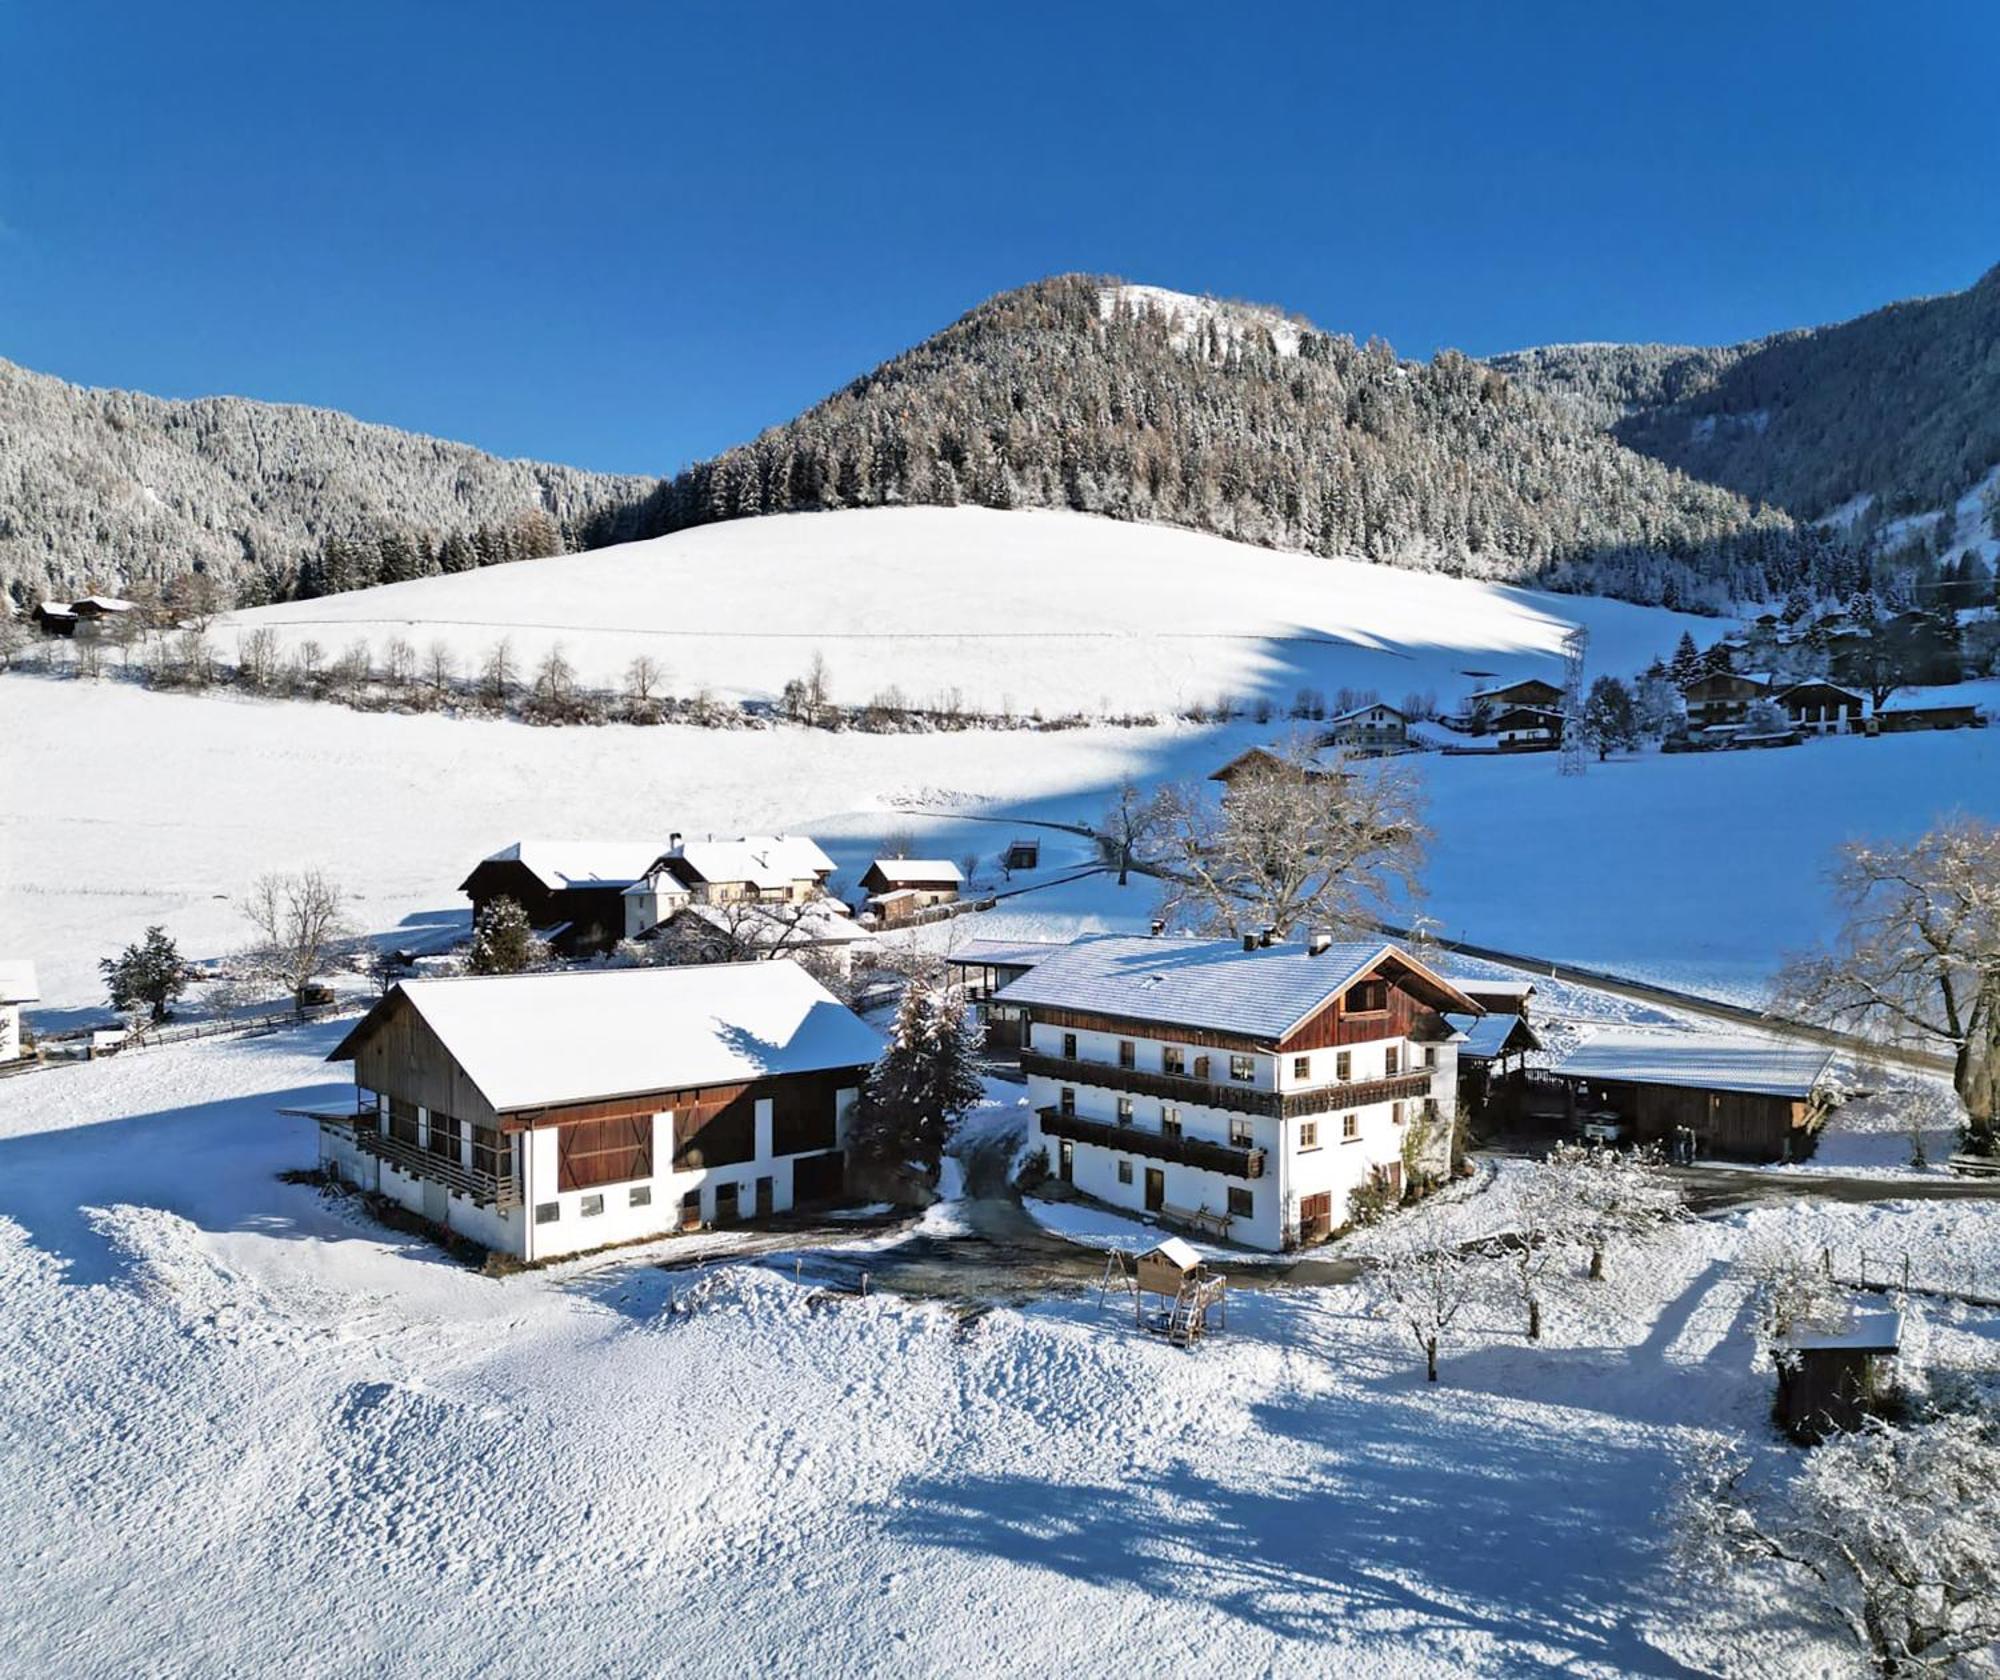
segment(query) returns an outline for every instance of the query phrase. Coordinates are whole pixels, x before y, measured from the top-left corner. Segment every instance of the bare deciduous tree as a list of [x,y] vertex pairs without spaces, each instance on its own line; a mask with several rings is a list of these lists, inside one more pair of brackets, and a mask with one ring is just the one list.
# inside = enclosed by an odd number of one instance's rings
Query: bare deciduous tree
[[511,641],[503,637],[489,651],[480,671],[480,685],[483,698],[496,708],[505,706],[515,684],[516,670]]
[[449,693],[456,678],[457,658],[449,643],[440,638],[432,640],[427,646],[424,658],[425,680],[431,691],[435,703],[441,704]]
[[1430,1206],[1421,1206],[1390,1227],[1391,1237],[1372,1260],[1361,1281],[1377,1316],[1406,1323],[1426,1360],[1426,1382],[1437,1382],[1439,1355],[1444,1336],[1480,1290],[1479,1257],[1453,1242]]
[[1607,1252],[1613,1240],[1641,1235],[1681,1218],[1685,1212],[1678,1188],[1667,1171],[1664,1155],[1655,1147],[1622,1151],[1597,1145],[1563,1143],[1552,1150],[1540,1169],[1554,1178],[1558,1193],[1570,1205],[1565,1227],[1590,1250],[1589,1278],[1603,1279]]
[[1418,792],[1408,773],[1390,761],[1354,761],[1341,754],[1315,752],[1303,739],[1275,752],[1268,766],[1241,770],[1218,806],[1200,786],[1171,787],[1161,793],[1155,857],[1164,871],[1162,906],[1168,920],[1204,932],[1237,936],[1271,927],[1284,936],[1304,924],[1338,933],[1363,930],[1399,893],[1415,894],[1427,837]]
[[1949,1415],[1907,1430],[1872,1422],[1860,1431],[1835,1437],[1811,1452],[1798,1476],[1782,1492],[1762,1500],[1749,1491],[1750,1459],[1741,1451],[1705,1455],[1684,1492],[1677,1514],[1677,1560],[1684,1571],[1706,1580],[1756,1579],[1766,1571],[1801,1582],[1883,1675],[1957,1674],[1989,1656],[2000,1635],[2000,1451],[1991,1422],[1975,1415]]
[[390,638],[385,650],[383,672],[385,680],[396,689],[407,689],[415,679],[417,668],[417,655],[414,646],[405,638],[399,636]]
[[1845,913],[1845,922],[1830,951],[1797,959],[1780,975],[1775,1006],[1901,1042],[1943,1041],[1954,1048],[1954,1085],[1968,1113],[1968,1148],[1994,1153],[2000,1118],[2000,827],[1961,814],[1907,844],[1852,843],[1842,848],[1834,873],[1835,891]]
[[1171,815],[1171,802],[1159,795],[1147,796],[1129,779],[1121,785],[1116,797],[1105,813],[1101,838],[1118,862],[1118,886],[1128,885],[1131,865],[1135,857],[1142,857]]
[[284,987],[302,1011],[304,991],[352,931],[343,888],[316,868],[297,873],[271,873],[255,880],[239,907],[258,937],[249,957],[255,972]]
[[275,630],[268,626],[259,626],[238,639],[237,667],[240,681],[252,690],[263,691],[273,686],[278,672],[278,640]]

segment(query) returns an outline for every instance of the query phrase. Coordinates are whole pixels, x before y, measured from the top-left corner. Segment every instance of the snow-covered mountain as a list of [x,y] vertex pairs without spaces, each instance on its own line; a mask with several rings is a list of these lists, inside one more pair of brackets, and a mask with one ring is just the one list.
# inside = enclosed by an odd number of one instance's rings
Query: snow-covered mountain
[[1626,446],[1715,485],[1782,507],[1797,518],[1819,520],[1861,504],[1884,521],[1951,506],[2000,461],[2000,266],[1961,292],[1891,304],[1855,319],[1724,347],[1594,344],[1549,346],[1493,359],[1513,379],[1549,391]]
[[545,525],[530,553],[573,545],[586,521],[644,492],[647,482],[536,462],[503,460],[468,446],[361,422],[330,410],[221,397],[172,402],[128,391],[83,388],[0,360],[0,585],[22,602],[98,588],[116,591],[199,567],[232,588],[258,581],[267,570],[283,585],[325,537],[372,540],[386,534],[469,534],[481,526],[507,531],[524,520]]

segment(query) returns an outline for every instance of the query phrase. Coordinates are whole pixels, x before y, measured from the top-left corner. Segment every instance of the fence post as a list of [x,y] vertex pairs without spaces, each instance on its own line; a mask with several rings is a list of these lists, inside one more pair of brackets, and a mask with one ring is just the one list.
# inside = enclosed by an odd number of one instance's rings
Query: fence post
[[1902,1262],[1902,1284],[1903,1292],[1907,1295],[1910,1285],[1910,1254],[1906,1248]]

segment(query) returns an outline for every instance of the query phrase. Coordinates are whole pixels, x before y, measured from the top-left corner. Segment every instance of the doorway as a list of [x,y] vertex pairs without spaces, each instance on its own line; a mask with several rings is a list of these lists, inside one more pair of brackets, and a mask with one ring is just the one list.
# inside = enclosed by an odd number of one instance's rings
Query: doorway
[[1073,1143],[1069,1140],[1060,1140],[1059,1145],[1058,1168],[1058,1177],[1062,1183],[1073,1183],[1074,1161]]
[[1164,1169],[1148,1167],[1145,1171],[1145,1181],[1144,1190],[1146,1210],[1150,1212],[1158,1212],[1164,1208]]

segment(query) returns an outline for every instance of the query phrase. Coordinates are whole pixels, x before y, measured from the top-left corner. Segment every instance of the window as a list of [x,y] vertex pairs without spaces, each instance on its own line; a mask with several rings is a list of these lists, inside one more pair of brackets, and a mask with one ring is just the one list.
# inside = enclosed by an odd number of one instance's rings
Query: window
[[632,1207],[641,1207],[650,1206],[652,1202],[652,1189],[650,1185],[635,1185],[629,1190],[628,1205]]
[[1134,1117],[1134,1101],[1129,1097],[1120,1096],[1117,1100],[1117,1120],[1122,1125],[1129,1125],[1133,1123]]
[[583,1196],[580,1201],[579,1210],[581,1216],[586,1217],[600,1216],[604,1211],[605,1200],[601,1192]]
[[1251,1148],[1254,1142],[1252,1125],[1248,1119],[1240,1117],[1232,1117],[1229,1123],[1229,1140],[1232,1147]]
[[1303,1150],[1318,1149],[1318,1124],[1316,1120],[1309,1120],[1301,1123],[1299,1134],[1299,1147]]
[[1400,1052],[1399,1047],[1392,1045],[1385,1050],[1384,1065],[1384,1076],[1392,1078],[1400,1072]]
[[1066,1116],[1074,1116],[1076,1111],[1075,1102],[1075,1089],[1068,1087],[1064,1087],[1060,1089],[1058,1108],[1060,1114]]
[[1350,1113],[1343,1116],[1342,1121],[1342,1141],[1353,1141],[1359,1137],[1359,1124],[1358,1115]]
[[1161,1133],[1163,1138],[1176,1139],[1182,1137],[1182,1121],[1178,1108],[1164,1105],[1161,1112]]
[[1172,1075],[1183,1075],[1185,1071],[1185,1058],[1182,1048],[1175,1046],[1168,1046],[1162,1048],[1162,1072]]
[[1345,1000],[1345,1013],[1353,1014],[1382,1013],[1388,1008],[1388,988],[1385,980],[1372,979],[1359,982],[1350,989]]
[[1437,1065],[1437,1047],[1433,1045],[1425,1045],[1423,1055],[1423,1066],[1428,1069],[1434,1069]]
[[1130,1185],[1133,1181],[1133,1169],[1131,1161],[1122,1159],[1117,1162],[1117,1182],[1122,1185]]
[[389,1137],[413,1149],[418,1146],[418,1124],[415,1106],[401,1099],[391,1097],[389,1104]]
[[456,1117],[433,1109],[428,1112],[428,1150],[433,1155],[454,1162],[461,1160],[461,1142],[464,1124]]
[[1251,1055],[1238,1053],[1230,1056],[1230,1076],[1232,1080],[1245,1083],[1253,1081],[1255,1077],[1255,1060]]
[[471,1125],[472,1149],[472,1162],[474,1170],[496,1180],[511,1177],[511,1146],[507,1137],[496,1129],[476,1124]]
[[644,1114],[578,1122],[558,1128],[558,1189],[573,1190],[652,1177],[653,1116]]
[[1136,1046],[1134,1041],[1121,1039],[1117,1045],[1117,1066],[1123,1069],[1132,1069],[1136,1067]]
[[1193,1077],[1203,1080],[1211,1078],[1211,1058],[1205,1054],[1194,1056],[1193,1063]]
[[1065,1059],[1076,1060],[1078,1053],[1077,1035],[1073,1032],[1065,1032],[1062,1036],[1062,1055]]
[[1249,1218],[1254,1216],[1254,1192],[1251,1188],[1230,1186],[1227,1192],[1227,1205],[1229,1214],[1233,1217]]
[[1393,1125],[1401,1127],[1405,1122],[1405,1102],[1397,1101],[1392,1104],[1391,1116]]
[[554,1201],[535,1204],[534,1219],[537,1225],[558,1222],[560,1215],[560,1204]]
[[1293,1058],[1292,1069],[1293,1078],[1300,1081],[1310,1080],[1311,1061],[1309,1056],[1298,1056]]
[[1341,1051],[1336,1054],[1336,1079],[1341,1082],[1346,1082],[1352,1079],[1352,1053],[1348,1051]]

